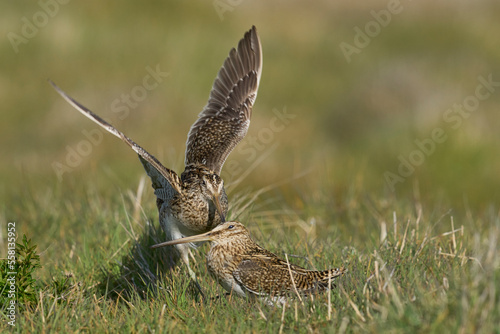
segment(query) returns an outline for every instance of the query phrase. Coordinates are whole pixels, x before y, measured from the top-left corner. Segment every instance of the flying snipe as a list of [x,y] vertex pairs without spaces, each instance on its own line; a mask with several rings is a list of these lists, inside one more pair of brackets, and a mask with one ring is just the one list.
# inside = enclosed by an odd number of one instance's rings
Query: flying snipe
[[224,289],[241,297],[252,297],[263,298],[268,304],[284,303],[288,296],[293,296],[294,294],[307,295],[321,292],[329,288],[329,284],[348,270],[343,267],[321,271],[307,270],[279,258],[277,256],[256,244],[251,238],[247,229],[240,222],[225,222],[207,233],[166,242],[152,246],[154,248],[193,242],[210,241],[210,249],[207,255],[207,265],[210,273]]
[[[256,98],[262,69],[262,55],[260,41],[255,27],[251,28],[239,43],[237,49],[232,49],[222,66],[214,82],[208,102],[189,131],[186,146],[185,169],[179,178],[175,172],[165,167],[153,156],[121,132],[72,98],[51,82],[54,87],[63,98],[84,115],[127,143],[138,155],[147,173],[151,179],[156,197],[160,223],[169,241],[209,231],[224,221],[228,208],[228,201],[223,182],[220,176],[221,169],[228,155],[246,134],[250,123],[252,108]],[[189,264],[190,248],[183,243],[176,246],[195,283],[196,277]]]

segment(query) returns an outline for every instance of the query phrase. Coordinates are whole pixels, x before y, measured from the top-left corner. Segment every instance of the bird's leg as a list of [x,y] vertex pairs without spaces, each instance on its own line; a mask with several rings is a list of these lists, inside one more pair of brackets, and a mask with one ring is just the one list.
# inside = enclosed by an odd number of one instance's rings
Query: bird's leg
[[199,292],[202,297],[202,300],[205,301],[206,299],[206,298],[201,288],[201,287],[198,282],[196,275],[192,269],[190,267],[188,263],[188,270],[192,280]]
[[192,252],[191,253],[191,249],[188,248],[188,251],[189,255],[193,261],[195,264],[196,262],[196,260]]
[[198,290],[204,301],[206,300],[205,296],[199,284],[195,273],[191,268],[189,262],[189,256],[191,252],[190,251],[189,246],[182,244],[180,245],[176,245],[180,253],[181,257],[181,258],[186,265],[188,269],[189,274],[193,282]]

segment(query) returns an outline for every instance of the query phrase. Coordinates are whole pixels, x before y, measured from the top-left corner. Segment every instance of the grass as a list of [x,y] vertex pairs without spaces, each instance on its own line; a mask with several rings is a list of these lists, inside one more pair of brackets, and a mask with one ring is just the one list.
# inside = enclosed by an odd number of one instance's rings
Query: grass
[[[2,55],[0,82],[0,139],[4,155],[0,162],[0,259],[8,258],[7,222],[16,222],[17,240],[28,261],[18,263],[26,284],[17,297],[30,299],[18,309],[15,328],[8,324],[6,305],[2,301],[0,331],[27,332],[292,332],[497,332],[500,321],[500,244],[500,174],[499,91],[495,90],[455,129],[442,118],[448,109],[475,93],[479,75],[498,81],[500,48],[496,40],[498,3],[483,0],[472,4],[402,2],[403,10],[348,64],[338,45],[353,42],[355,26],[363,28],[373,18],[369,11],[387,8],[387,0],[364,4],[291,3],[286,6],[243,1],[220,20],[211,2],[168,3],[164,2],[107,4],[91,0],[84,5],[72,2],[60,6],[58,13],[16,54],[6,38],[0,48]],[[68,149],[76,149],[96,127],[61,100],[46,81],[48,77],[92,110],[105,117],[177,172],[182,170],[185,136],[198,111],[206,102],[210,85],[223,58],[253,23],[258,27],[264,50],[263,76],[249,134],[230,156],[222,171],[230,196],[230,216],[246,224],[258,244],[306,268],[320,269],[345,264],[350,270],[334,290],[313,300],[293,301],[285,308],[274,308],[228,296],[207,274],[204,262],[205,245],[196,254],[195,270],[209,299],[204,304],[196,294],[183,267],[169,268],[168,249],[153,251],[148,247],[164,238],[158,226],[154,195],[135,155],[124,145],[108,134],[59,179],[53,162],[67,162]],[[149,68],[158,65],[170,75],[123,119],[112,108],[113,101],[140,85]],[[418,148],[415,142],[428,139],[436,128],[443,128],[447,138],[392,190],[384,176],[387,171],[397,173],[401,157],[407,159]],[[1,31],[20,33],[23,15],[29,19],[42,7],[36,2],[30,4],[0,5]],[[295,117],[274,124],[277,114],[285,112]],[[272,125],[285,126],[268,137],[264,136]]]
[[[402,214],[409,211],[404,202],[395,203],[395,212],[377,215],[380,224],[378,229],[372,228],[366,243],[362,246],[354,241],[355,233],[346,236],[340,229],[327,224],[309,225],[285,214],[275,215],[272,224],[260,223],[262,212],[250,210],[250,228],[255,239],[262,245],[280,255],[291,254],[290,261],[309,268],[323,268],[345,264],[350,270],[331,293],[303,303],[295,299],[284,309],[225,296],[221,288],[207,275],[202,254],[206,248],[197,253],[196,269],[209,300],[202,303],[189,281],[188,275],[182,266],[169,270],[165,261],[168,250],[152,250],[148,247],[162,239],[162,232],[152,220],[156,213],[149,189],[140,191],[117,198],[112,196],[99,199],[99,207],[94,199],[99,197],[98,193],[81,194],[82,201],[76,207],[68,202],[45,213],[55,222],[69,220],[66,224],[75,228],[63,238],[76,240],[72,245],[54,238],[53,245],[41,254],[47,276],[38,280],[36,287],[37,301],[17,314],[15,330],[20,331],[53,331],[160,332],[181,331],[233,332],[262,331],[334,332],[385,331],[426,332],[494,332],[499,319],[499,255],[500,220],[494,208],[484,216],[472,218],[482,224],[491,224],[487,235],[467,228],[463,217],[457,217],[443,210],[441,215],[427,214],[427,209],[414,202],[417,214]],[[350,231],[366,223],[366,217],[374,216],[374,207],[383,203],[370,201],[361,207],[348,209],[347,215],[353,217],[347,224]],[[33,204],[25,200],[19,204],[24,207],[26,218],[41,216]],[[50,201],[56,200],[64,194],[54,193]],[[4,322],[1,329],[9,329]],[[35,202],[43,200],[35,197]]]

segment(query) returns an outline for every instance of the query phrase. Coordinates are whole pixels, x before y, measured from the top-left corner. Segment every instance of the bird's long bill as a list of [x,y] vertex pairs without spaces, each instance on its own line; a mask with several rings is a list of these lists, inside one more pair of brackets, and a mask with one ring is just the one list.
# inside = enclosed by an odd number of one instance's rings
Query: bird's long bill
[[169,241],[154,245],[149,248],[158,248],[167,246],[180,244],[192,242],[211,241],[211,232],[207,232],[207,233],[202,234],[183,238]]
[[213,198],[213,202],[220,217],[221,221],[221,223],[224,223],[225,221],[225,216],[222,210],[222,207],[220,203],[219,195],[214,195]]

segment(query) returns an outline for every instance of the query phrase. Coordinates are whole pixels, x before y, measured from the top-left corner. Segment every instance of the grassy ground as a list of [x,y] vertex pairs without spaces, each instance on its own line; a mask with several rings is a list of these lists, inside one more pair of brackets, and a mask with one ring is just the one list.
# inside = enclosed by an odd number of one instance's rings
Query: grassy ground
[[[426,3],[377,1],[364,5],[319,3],[315,5],[296,3],[284,5],[243,1],[222,9],[211,2],[142,4],[127,2],[113,5],[96,2],[59,4],[40,27],[21,42],[12,33],[23,36],[23,25],[47,9],[39,4],[0,4],[2,33],[0,72],[0,140],[4,159],[0,160],[0,255],[4,270],[8,253],[8,222],[16,222],[17,243],[26,235],[37,248],[32,255],[39,255],[41,268],[35,267],[28,248],[19,254],[27,263],[23,277],[18,277],[18,307],[14,328],[8,324],[6,298],[2,299],[0,331],[117,332],[223,331],[242,332],[497,332],[500,321],[500,206],[500,145],[499,86],[498,5],[495,1]],[[230,217],[245,222],[258,244],[309,269],[346,265],[350,270],[333,291],[314,300],[293,301],[285,308],[274,308],[227,296],[207,274],[204,262],[205,245],[197,252],[195,269],[209,298],[204,304],[194,292],[183,266],[169,271],[165,264],[167,250],[151,251],[148,246],[164,238],[158,226],[154,196],[137,158],[125,145],[109,135],[96,133],[97,127],[69,107],[45,82],[49,77],[71,95],[109,120],[172,168],[181,172],[186,133],[206,100],[212,80],[227,53],[254,23],[258,28],[264,49],[264,71],[248,137],[231,155],[223,171],[231,202]],[[152,68],[169,73],[135,105],[124,109],[123,94],[131,94]],[[354,28],[364,29],[390,9],[392,13],[365,44]],[[347,44],[358,49],[347,57],[341,48]]]

